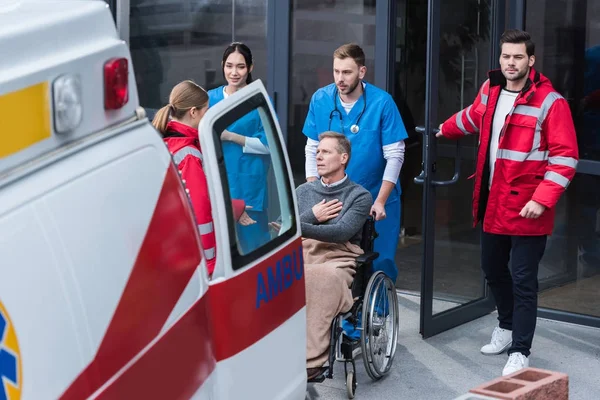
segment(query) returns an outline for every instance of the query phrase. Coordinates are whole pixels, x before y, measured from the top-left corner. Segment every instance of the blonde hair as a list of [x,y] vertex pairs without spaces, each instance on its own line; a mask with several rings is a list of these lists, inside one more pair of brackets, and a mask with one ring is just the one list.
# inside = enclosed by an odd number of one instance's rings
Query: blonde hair
[[352,58],[360,68],[361,67],[365,66],[366,58],[363,49],[358,45],[354,43],[349,43],[341,46],[334,51],[333,56],[338,59],[343,60],[347,58]]
[[206,90],[191,80],[185,80],[176,85],[172,90],[169,97],[169,103],[158,111],[153,119],[152,124],[161,134],[165,134],[170,117],[177,119],[183,118],[188,111],[194,107],[200,109],[204,108],[208,103],[209,99]]

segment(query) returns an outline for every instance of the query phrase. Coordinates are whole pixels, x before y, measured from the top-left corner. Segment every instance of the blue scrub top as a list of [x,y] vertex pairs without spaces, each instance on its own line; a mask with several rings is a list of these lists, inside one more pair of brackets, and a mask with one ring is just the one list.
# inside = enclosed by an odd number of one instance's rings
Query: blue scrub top
[[[351,159],[346,171],[351,180],[368,189],[375,200],[378,196],[386,164],[383,154],[382,146],[405,140],[408,136],[399,112],[393,98],[386,92],[367,82],[364,88],[366,95],[360,97],[348,114],[341,104],[338,96],[334,96],[336,89],[335,84],[331,84],[316,91],[311,100],[307,117],[304,125],[303,132],[307,137],[317,141],[319,134],[329,130],[344,134],[350,141],[352,150]],[[399,179],[394,189],[390,195],[386,204],[398,201],[401,191]],[[356,134],[350,132],[351,125],[355,125],[364,107],[364,112],[358,124],[360,129]],[[336,106],[339,111],[329,116]],[[342,120],[340,124],[340,113]]]
[[[222,143],[231,197],[244,200],[247,206],[251,206],[254,212],[267,211],[267,175],[270,164],[270,155],[248,154],[243,152],[243,147],[230,141]],[[257,110],[253,110],[227,128],[230,131],[248,137],[257,137],[266,147],[267,141],[261,119]],[[208,91],[210,107],[224,99],[223,86]]]

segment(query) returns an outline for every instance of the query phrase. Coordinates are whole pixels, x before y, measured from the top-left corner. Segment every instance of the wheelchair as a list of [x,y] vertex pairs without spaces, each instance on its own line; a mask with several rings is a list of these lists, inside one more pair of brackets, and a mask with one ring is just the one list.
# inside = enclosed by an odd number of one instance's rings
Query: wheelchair
[[[331,328],[328,365],[322,368],[321,374],[307,381],[311,383],[320,383],[326,379],[333,379],[333,369],[335,361],[344,363],[347,394],[349,399],[353,399],[357,387],[355,361],[353,353],[360,345],[364,366],[370,378],[375,381],[380,379],[390,371],[396,351],[399,327],[399,315],[397,295],[394,282],[381,271],[372,272],[372,262],[380,255],[373,251],[374,240],[379,236],[374,227],[375,221],[374,216],[370,216],[363,227],[361,246],[365,253],[357,258],[356,273],[351,288],[354,301],[351,311],[334,317]],[[344,332],[343,320],[349,321],[360,334],[360,340],[355,340],[347,337]]]

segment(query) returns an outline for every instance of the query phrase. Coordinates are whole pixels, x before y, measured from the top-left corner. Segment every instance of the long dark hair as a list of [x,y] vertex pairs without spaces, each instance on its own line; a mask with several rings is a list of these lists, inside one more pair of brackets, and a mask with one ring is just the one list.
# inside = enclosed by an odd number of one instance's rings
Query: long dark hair
[[[241,54],[244,58],[246,65],[249,71],[253,64],[253,60],[252,53],[248,46],[240,42],[233,42],[226,48],[223,54],[222,63],[222,70],[223,76],[225,79],[225,74],[224,70],[225,64],[229,56],[236,51]],[[250,84],[253,80],[251,72],[249,72],[246,80],[246,84]]]

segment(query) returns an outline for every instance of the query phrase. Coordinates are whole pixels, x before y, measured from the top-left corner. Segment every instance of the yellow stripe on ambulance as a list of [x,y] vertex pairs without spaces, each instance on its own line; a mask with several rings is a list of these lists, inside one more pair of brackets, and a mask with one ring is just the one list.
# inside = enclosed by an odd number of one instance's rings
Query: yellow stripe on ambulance
[[32,86],[6,94],[0,95],[0,135],[1,139],[0,150],[0,158],[9,156],[25,149],[34,144],[51,137],[52,131],[50,112],[50,95],[47,81]]

